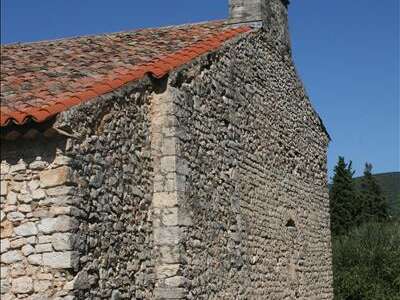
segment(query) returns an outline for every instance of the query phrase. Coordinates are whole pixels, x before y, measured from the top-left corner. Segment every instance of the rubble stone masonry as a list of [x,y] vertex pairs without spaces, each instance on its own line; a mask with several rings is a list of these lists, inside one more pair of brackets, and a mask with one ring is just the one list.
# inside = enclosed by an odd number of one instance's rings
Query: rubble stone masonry
[[1,299],[152,299],[154,287],[153,238],[152,212],[153,168],[150,139],[150,107],[149,96],[152,84],[134,83],[88,104],[79,106],[60,115],[54,127],[61,128],[65,136],[27,140],[2,142],[1,194]]
[[170,78],[176,109],[176,121],[180,126],[181,133],[178,146],[183,163],[189,162],[185,180],[185,199],[180,203],[184,210],[191,212],[191,226],[186,227],[182,236],[183,256],[182,276],[186,279],[187,299],[332,299],[331,249],[326,154],[329,139],[321,121],[311,105],[289,54],[281,52],[281,47],[270,41],[269,35],[262,31],[258,31],[192,64]]
[[326,155],[329,139],[321,121],[313,109],[295,70],[290,54],[277,45],[266,31],[258,30],[227,43],[217,51],[204,55],[161,79],[145,78],[99,98],[61,113],[53,126],[59,133],[56,137],[1,142],[1,299],[242,299],[332,299],[332,281]]
[[146,81],[134,83],[95,101],[68,111],[61,115],[55,126],[72,128],[71,135],[75,137],[70,139],[66,151],[72,159],[73,169],[78,179],[79,192],[74,195],[80,210],[84,212],[79,221],[80,225],[77,238],[76,248],[80,255],[79,270],[76,276],[78,283],[75,287],[75,299],[152,299],[154,287],[153,227],[152,220],[153,162],[151,158],[151,131],[150,97],[152,85]]

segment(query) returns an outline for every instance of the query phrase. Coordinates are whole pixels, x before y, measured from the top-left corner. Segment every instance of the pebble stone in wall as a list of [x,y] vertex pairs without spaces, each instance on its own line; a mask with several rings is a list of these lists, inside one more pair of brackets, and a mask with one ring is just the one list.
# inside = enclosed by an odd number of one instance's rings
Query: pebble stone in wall
[[188,281],[188,299],[333,299],[329,215],[329,205],[326,170],[326,154],[329,138],[300,81],[289,53],[282,52],[280,47],[272,43],[268,33],[261,30],[230,44],[216,53],[204,57],[171,76],[170,82],[176,108],[175,118],[182,132],[177,146],[180,150],[182,161],[188,162],[188,170],[184,170],[186,191],[183,207],[192,215],[192,225],[187,227],[181,238],[184,250],[181,274]]

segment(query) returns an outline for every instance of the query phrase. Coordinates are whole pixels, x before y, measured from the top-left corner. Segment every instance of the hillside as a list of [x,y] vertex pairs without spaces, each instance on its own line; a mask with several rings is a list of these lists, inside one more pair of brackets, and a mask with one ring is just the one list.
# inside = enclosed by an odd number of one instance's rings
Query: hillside
[[[392,213],[396,215],[400,215],[400,172],[390,172],[392,173],[387,173],[375,174],[373,175],[377,180],[386,196],[390,204],[391,210],[392,208]],[[358,187],[361,182],[362,177],[358,177],[354,179]]]

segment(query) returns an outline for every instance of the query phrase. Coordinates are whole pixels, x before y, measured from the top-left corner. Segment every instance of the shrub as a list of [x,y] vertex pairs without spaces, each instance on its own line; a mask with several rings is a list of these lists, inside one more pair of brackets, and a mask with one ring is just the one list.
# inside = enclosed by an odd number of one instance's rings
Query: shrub
[[333,261],[334,281],[335,299],[346,300],[400,300],[400,221],[395,221],[388,223],[367,223],[351,230],[347,234],[333,237]]

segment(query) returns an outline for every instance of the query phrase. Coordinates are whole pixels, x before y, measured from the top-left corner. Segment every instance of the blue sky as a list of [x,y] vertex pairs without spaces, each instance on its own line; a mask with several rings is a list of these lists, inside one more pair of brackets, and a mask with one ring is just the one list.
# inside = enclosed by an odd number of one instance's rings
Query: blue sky
[[[400,144],[399,69],[399,0],[338,0],[332,1],[310,0],[293,0],[290,6],[290,22],[294,55],[297,68],[305,84],[314,106],[321,116],[332,137],[328,160],[331,175],[338,156],[342,155],[351,160],[359,175],[362,171],[364,163],[368,161],[373,164],[375,172],[400,171]],[[204,0],[200,1],[174,0],[133,1],[129,0],[42,0],[38,1],[20,0],[1,0],[1,43],[23,42],[99,33],[119,31],[137,28],[186,23],[225,18],[228,12],[227,5],[228,0]]]

